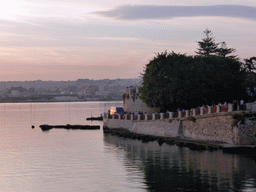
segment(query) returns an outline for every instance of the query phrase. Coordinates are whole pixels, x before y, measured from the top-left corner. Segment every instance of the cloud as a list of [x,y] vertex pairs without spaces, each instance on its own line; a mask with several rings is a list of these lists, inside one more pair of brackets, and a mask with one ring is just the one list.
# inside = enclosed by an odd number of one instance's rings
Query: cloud
[[227,5],[205,6],[154,6],[146,5],[132,6],[126,5],[107,11],[93,12],[103,16],[117,19],[122,20],[128,20],[151,19],[163,19],[179,17],[190,17],[211,16],[232,17],[237,18],[241,18],[253,20],[256,20],[256,7],[249,6],[231,5]]

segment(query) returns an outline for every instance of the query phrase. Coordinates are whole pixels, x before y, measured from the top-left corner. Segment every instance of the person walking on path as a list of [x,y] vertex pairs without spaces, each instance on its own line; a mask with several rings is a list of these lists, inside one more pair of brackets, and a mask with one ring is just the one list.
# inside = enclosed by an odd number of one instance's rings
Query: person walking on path
[[240,101],[240,109],[243,110],[244,110],[244,100],[242,98]]
[[235,99],[233,102],[233,111],[236,111],[237,109],[237,103]]

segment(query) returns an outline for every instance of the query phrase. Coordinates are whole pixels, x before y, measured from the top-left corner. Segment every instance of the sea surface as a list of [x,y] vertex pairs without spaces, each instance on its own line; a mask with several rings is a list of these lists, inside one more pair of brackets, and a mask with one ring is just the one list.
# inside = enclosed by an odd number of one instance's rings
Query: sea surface
[[[101,121],[86,121],[86,117],[98,116],[113,106],[122,106],[122,102],[76,102],[64,103],[0,103],[0,192],[8,192],[79,192],[84,191],[93,192],[102,191],[106,192],[149,191],[221,191],[256,191],[256,161],[245,156],[224,153],[220,150],[216,151],[195,151],[187,148],[164,144],[160,145],[156,142],[143,143],[139,141],[103,133]],[[38,126],[42,124],[68,124],[101,125],[101,130],[76,130],[54,129],[43,132]],[[33,124],[35,128],[31,129]]]

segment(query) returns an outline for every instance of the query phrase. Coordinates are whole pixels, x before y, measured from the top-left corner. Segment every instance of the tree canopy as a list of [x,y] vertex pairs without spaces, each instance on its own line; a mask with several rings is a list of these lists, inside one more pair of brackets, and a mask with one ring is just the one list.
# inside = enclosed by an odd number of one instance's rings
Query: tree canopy
[[248,59],[245,59],[245,64],[244,64],[246,69],[251,73],[251,72],[255,72],[256,68],[256,57],[252,57]]
[[149,61],[144,70],[142,87],[140,91],[141,93],[141,98],[149,107],[160,107],[164,110],[183,108],[187,109],[203,105],[211,105],[212,103],[223,102],[230,102],[236,99],[246,98],[248,95],[245,89],[249,86],[251,88],[256,84],[254,80],[256,76],[256,56],[245,60],[245,64],[241,63],[237,57],[238,56],[228,56],[236,50],[233,48],[228,48],[226,42],[215,43],[215,39],[209,29],[204,30],[204,37],[202,40],[197,42],[199,46],[196,52],[199,55],[193,56],[187,56],[183,54],[171,52],[172,53],[167,53],[167,51],[161,53],[157,53],[155,57]]
[[244,67],[247,73],[247,82],[249,89],[250,87],[250,92],[252,93],[256,92],[254,90],[254,88],[256,84],[256,72],[255,74],[256,68],[256,57],[250,57],[249,59],[245,59]]
[[211,55],[206,57],[198,56],[186,56],[185,54],[169,53],[165,52],[157,54],[146,66],[143,76],[143,86],[140,91],[141,93],[141,98],[149,107],[160,107],[165,110],[168,109],[186,108],[187,109],[205,104],[211,105],[214,102],[223,102],[225,101],[230,102],[234,99],[240,99],[246,95],[245,78],[245,72],[243,68],[241,68],[241,63],[236,59]]

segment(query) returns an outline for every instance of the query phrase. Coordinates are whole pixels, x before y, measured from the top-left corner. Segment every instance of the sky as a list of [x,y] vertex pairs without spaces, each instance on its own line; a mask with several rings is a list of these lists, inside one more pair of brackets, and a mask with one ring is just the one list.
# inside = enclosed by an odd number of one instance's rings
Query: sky
[[256,55],[256,0],[250,0],[161,0],[92,0],[1,0],[0,5],[0,81],[20,81],[49,80],[58,81],[63,80],[94,79],[139,78],[146,65],[157,53],[166,51],[190,55],[194,55],[198,47],[197,42],[204,38],[204,29],[210,29],[215,39],[216,43],[225,41],[228,47],[237,49],[235,53],[242,60]]

